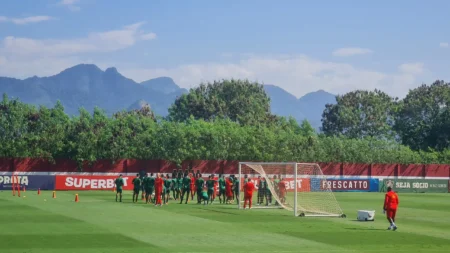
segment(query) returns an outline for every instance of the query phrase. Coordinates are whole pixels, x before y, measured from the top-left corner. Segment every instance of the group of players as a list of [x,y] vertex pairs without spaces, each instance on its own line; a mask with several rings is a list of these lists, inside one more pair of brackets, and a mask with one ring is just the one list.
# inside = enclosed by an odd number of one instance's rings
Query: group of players
[[[153,173],[147,174],[142,177],[138,173],[132,181],[133,186],[133,202],[138,202],[140,192],[142,198],[147,204],[151,202],[157,206],[167,205],[170,199],[176,200],[180,200],[180,204],[184,203],[187,204],[190,197],[193,202],[195,195],[197,198],[197,203],[212,204],[216,197],[217,187],[218,189],[218,196],[221,203],[231,204],[234,198],[238,199],[239,189],[239,180],[233,175],[227,178],[220,174],[217,181],[214,175],[210,175],[206,181],[203,178],[199,171],[194,174],[193,170],[189,171],[174,170],[171,177],[169,174],[164,175],[158,172],[155,177]],[[122,193],[124,182],[121,174],[115,181],[116,189],[116,202],[120,196],[120,203],[122,200]]]
[[[194,174],[193,170],[188,171],[174,170],[171,176],[157,173],[155,178],[153,173],[147,174],[142,177],[138,173],[132,181],[133,186],[133,202],[138,202],[140,192],[142,198],[147,204],[152,203],[158,206],[167,205],[170,199],[177,201],[180,200],[180,204],[184,203],[187,204],[190,197],[193,202],[195,195],[198,204],[211,204],[215,201],[217,191],[220,203],[232,204],[234,200],[239,201],[239,192],[244,191],[244,208],[246,208],[247,202],[251,209],[253,194],[255,187],[254,183],[245,174],[243,187],[240,189],[240,181],[236,176],[232,175],[227,178],[221,174],[217,179],[212,173],[205,182],[199,170]],[[257,183],[258,187],[257,196],[257,205],[262,205],[265,199],[267,207],[272,204],[272,194],[267,181],[259,176]],[[274,176],[272,184],[283,204],[285,200],[286,188],[285,183],[281,177]],[[122,202],[122,194],[124,182],[121,174],[115,181],[116,191],[116,201]]]

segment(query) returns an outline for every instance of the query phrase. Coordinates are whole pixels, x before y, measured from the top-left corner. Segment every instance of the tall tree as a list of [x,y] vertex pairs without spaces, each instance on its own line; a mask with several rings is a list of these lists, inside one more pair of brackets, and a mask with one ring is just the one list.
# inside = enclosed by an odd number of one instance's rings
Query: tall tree
[[380,90],[370,91],[357,90],[341,96],[336,97],[336,104],[327,104],[322,116],[322,131],[327,135],[343,135],[352,138],[376,137],[383,138],[391,138],[395,135],[392,128],[394,123],[395,110],[398,98],[393,98]]
[[263,86],[257,83],[252,83],[247,80],[231,80],[214,81],[213,83],[203,84],[196,88],[190,90],[189,94],[184,94],[176,100],[169,110],[169,119],[176,121],[186,121],[192,116],[196,119],[203,119],[209,121],[217,118],[222,119],[229,119],[244,125],[253,124],[264,123],[272,119],[270,112],[270,100],[264,90]]
[[429,148],[440,150],[450,147],[450,84],[443,81],[437,81],[430,85],[423,85],[410,91],[400,104],[399,110],[396,116],[396,123],[395,128],[399,134],[403,144],[410,146],[413,150],[425,150]]

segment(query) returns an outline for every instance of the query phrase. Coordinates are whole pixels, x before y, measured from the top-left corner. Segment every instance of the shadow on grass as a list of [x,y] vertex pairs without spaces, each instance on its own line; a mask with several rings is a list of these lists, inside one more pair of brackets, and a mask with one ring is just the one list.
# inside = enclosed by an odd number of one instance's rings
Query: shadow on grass
[[234,212],[228,212],[215,209],[199,208],[199,209],[212,212],[227,214],[232,215],[239,215],[238,213]]
[[362,231],[366,230],[375,231],[383,231],[387,229],[372,228],[344,228],[347,230],[355,230],[359,231],[357,230]]

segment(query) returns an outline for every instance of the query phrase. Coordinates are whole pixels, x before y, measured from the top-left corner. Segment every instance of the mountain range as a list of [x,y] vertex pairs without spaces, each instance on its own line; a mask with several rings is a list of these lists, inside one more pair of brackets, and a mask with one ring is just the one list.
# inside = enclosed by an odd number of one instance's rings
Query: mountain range
[[[169,77],[161,77],[138,83],[120,74],[116,68],[109,68],[104,71],[92,64],[80,64],[65,70],[53,76],[45,77],[34,76],[23,80],[6,77],[0,77],[0,93],[7,93],[9,97],[18,98],[23,102],[30,104],[52,107],[59,99],[64,106],[66,113],[70,115],[76,115],[81,106],[90,111],[96,106],[103,108],[108,115],[121,110],[130,110],[137,109],[148,103],[156,114],[163,116],[168,115],[168,109],[177,97],[189,91],[181,88]],[[335,103],[335,95],[322,90],[310,93],[298,99],[294,95],[275,85],[264,85],[265,91],[271,99],[271,107],[272,113],[282,116],[292,116],[299,122],[306,118],[315,129],[321,126],[321,116],[326,103]]]

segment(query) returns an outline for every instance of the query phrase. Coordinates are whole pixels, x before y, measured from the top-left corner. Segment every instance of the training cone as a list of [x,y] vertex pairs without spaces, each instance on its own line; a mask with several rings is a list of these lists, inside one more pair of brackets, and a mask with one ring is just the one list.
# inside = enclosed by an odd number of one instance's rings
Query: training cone
[[56,193],[57,192],[53,191],[52,198],[56,198]]
[[40,188],[38,188],[37,194],[40,195],[41,193]]
[[75,194],[75,202],[79,202],[79,198],[78,194]]

